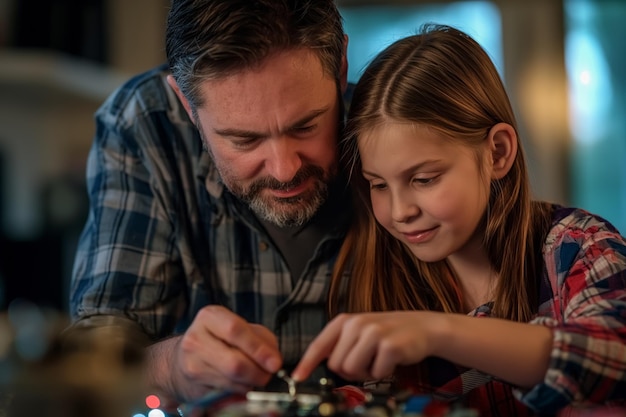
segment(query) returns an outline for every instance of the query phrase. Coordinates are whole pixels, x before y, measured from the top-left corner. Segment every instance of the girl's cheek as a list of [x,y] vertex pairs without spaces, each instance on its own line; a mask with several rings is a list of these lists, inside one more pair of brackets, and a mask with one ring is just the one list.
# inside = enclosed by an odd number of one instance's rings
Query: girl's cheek
[[383,227],[388,228],[390,219],[389,218],[389,214],[390,210],[389,203],[383,199],[374,197],[372,197],[371,201],[374,214],[376,219]]

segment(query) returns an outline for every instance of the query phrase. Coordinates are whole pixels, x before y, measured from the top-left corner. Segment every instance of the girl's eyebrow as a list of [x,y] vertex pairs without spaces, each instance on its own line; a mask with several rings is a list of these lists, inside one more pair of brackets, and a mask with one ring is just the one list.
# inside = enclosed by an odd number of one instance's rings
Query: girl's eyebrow
[[[418,170],[426,168],[430,165],[432,165],[440,162],[440,160],[426,160],[411,166],[405,169],[400,172],[401,175],[414,172]],[[374,177],[378,177],[379,176],[375,173],[363,169],[362,174]]]

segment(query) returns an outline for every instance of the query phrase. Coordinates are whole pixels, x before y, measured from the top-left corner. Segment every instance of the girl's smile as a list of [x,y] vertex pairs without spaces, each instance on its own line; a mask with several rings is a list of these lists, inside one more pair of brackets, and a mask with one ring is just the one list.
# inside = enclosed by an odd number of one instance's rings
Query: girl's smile
[[438,231],[438,226],[433,228],[424,230],[420,230],[412,232],[399,232],[405,237],[404,239],[407,243],[412,244],[426,243],[432,239]]

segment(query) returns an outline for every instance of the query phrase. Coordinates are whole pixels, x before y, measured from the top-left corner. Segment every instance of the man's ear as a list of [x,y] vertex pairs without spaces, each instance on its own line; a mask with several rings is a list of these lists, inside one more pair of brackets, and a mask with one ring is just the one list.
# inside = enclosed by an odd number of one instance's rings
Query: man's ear
[[171,74],[166,76],[167,82],[174,91],[177,96],[183,105],[190,119],[195,123],[190,103],[182,93],[173,76]]
[[510,124],[504,123],[498,123],[491,128],[488,134],[488,139],[490,155],[492,162],[491,179],[501,179],[508,173],[514,162],[518,151],[518,140],[516,131]]
[[347,79],[348,67],[347,54],[348,40],[348,36],[344,35],[343,51],[340,70],[340,81],[341,93],[345,93],[348,83]]

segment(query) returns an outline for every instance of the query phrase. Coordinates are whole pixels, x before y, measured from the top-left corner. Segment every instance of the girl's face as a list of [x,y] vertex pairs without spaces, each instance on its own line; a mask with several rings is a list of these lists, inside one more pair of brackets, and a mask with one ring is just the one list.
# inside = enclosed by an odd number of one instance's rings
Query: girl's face
[[[489,191],[489,174],[481,175],[475,150],[448,139],[440,133],[424,125],[405,123],[386,123],[361,136],[357,142],[362,161],[364,179],[369,182],[371,202],[376,219],[387,231],[406,245],[418,259],[428,262],[438,261],[451,256],[462,256],[469,242],[479,242],[479,234],[475,233],[487,206]],[[479,150],[481,161],[487,157],[486,147]]]

